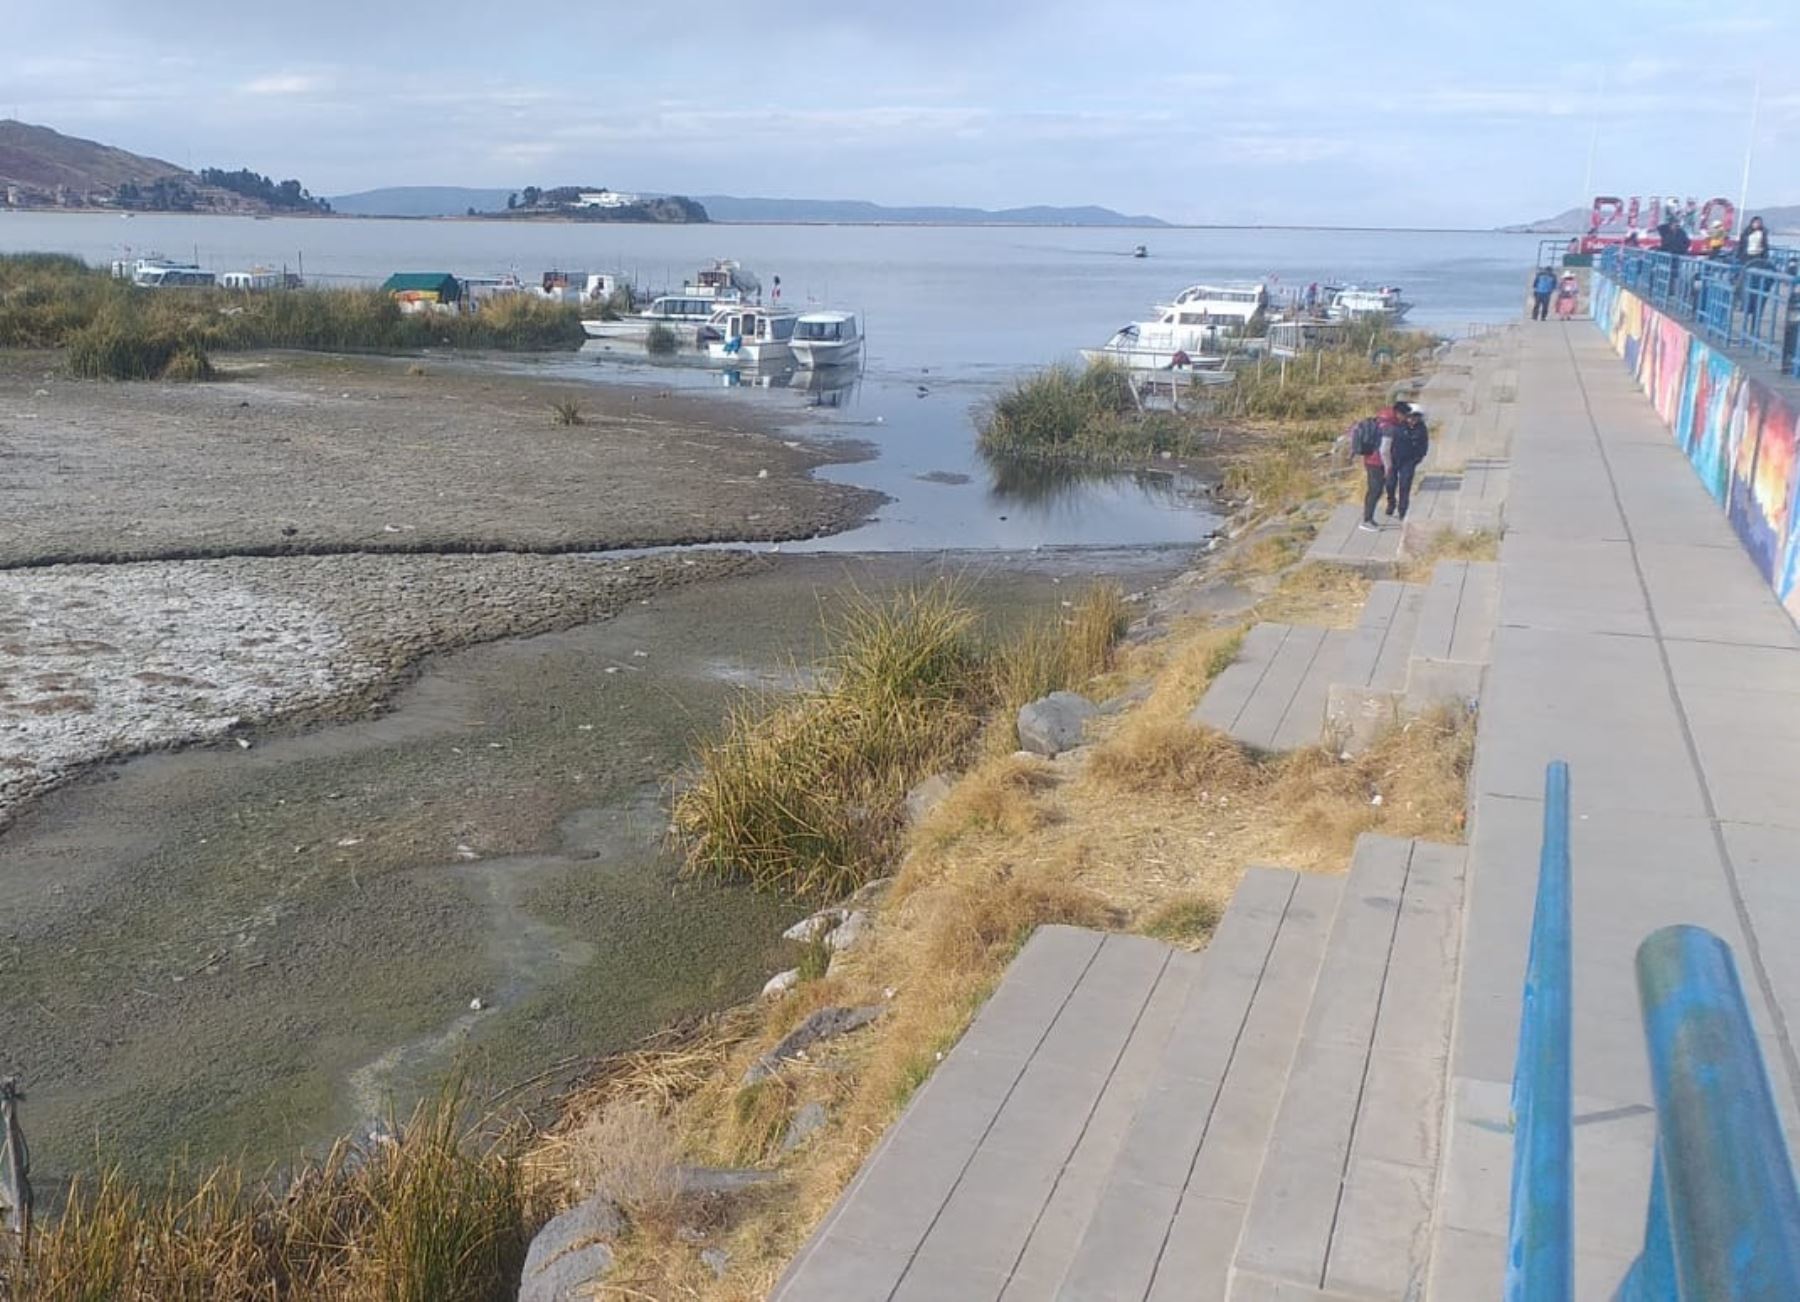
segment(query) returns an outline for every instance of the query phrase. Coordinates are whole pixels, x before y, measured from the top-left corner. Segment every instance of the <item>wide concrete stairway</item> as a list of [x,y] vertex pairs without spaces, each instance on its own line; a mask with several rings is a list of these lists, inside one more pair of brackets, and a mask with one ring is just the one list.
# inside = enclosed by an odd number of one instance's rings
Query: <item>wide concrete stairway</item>
[[1515,332],[1508,331],[1466,340],[1454,346],[1416,397],[1433,428],[1432,449],[1415,482],[1411,508],[1403,525],[1378,515],[1383,527],[1377,534],[1360,530],[1360,484],[1357,501],[1340,505],[1325,522],[1308,550],[1308,559],[1355,568],[1379,577],[1390,577],[1404,559],[1424,553],[1439,534],[1449,529],[1461,534],[1500,533],[1509,472],[1508,451],[1516,425],[1520,346]]
[[933,1302],[1083,1302],[1411,1298],[1424,1280],[1458,955],[1464,860],[1462,848],[1365,835],[1347,878],[1251,868],[1204,953],[1179,952],[1146,939],[1058,927],[1040,929],[961,1043],[917,1096],[774,1292],[784,1302],[929,1299]]
[[1192,714],[1192,721],[1222,730],[1244,744],[1263,751],[1280,751],[1323,742],[1345,751],[1363,748],[1387,726],[1444,704],[1467,705],[1477,700],[1499,616],[1498,566],[1487,562],[1445,561],[1435,566],[1428,584],[1377,580],[1353,630],[1336,630],[1263,622],[1248,630],[1234,662],[1219,673]]

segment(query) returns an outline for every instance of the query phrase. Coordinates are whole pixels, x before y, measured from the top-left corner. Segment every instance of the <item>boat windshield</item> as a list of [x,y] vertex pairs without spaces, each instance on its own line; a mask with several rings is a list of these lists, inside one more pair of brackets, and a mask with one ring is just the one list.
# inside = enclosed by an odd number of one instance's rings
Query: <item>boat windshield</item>
[[839,341],[844,338],[844,323],[837,320],[802,320],[796,327],[795,337],[803,341]]

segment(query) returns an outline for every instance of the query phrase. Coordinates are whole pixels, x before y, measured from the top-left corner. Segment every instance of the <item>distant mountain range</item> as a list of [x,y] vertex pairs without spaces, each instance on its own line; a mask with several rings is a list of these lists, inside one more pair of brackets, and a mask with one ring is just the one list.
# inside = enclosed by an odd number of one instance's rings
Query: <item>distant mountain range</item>
[[[694,196],[715,222],[766,223],[1030,225],[1042,226],[1167,226],[1160,218],[1124,214],[1102,207],[1028,207],[1000,210],[942,206],[892,207],[861,201],[751,198],[717,195]],[[511,191],[461,187],[411,186],[382,188],[330,198],[332,208],[340,214],[364,216],[430,217],[504,211]]]
[[[1510,233],[1558,234],[1583,234],[1589,229],[1591,207],[1577,207],[1553,216],[1526,223],[1502,227],[1502,231]],[[1767,227],[1773,232],[1785,234],[1800,234],[1800,205],[1787,205],[1755,209],[1743,215],[1740,225],[1750,215],[1761,215]]]
[[46,208],[109,208],[151,211],[258,213],[312,209],[316,206],[296,180],[278,184],[248,169],[229,171],[207,168],[199,175],[161,159],[144,156],[82,138],[64,135],[51,128],[0,118],[0,206]]

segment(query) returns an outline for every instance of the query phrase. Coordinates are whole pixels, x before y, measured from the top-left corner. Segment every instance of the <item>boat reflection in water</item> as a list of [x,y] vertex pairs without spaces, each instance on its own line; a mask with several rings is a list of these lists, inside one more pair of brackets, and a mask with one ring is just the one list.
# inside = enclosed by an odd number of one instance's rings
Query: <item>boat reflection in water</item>
[[1211,504],[1208,487],[1199,479],[1185,472],[1150,469],[1126,470],[1114,467],[1065,463],[1038,458],[981,453],[991,475],[989,498],[997,505],[1025,508],[1044,515],[1081,510],[1094,486],[1130,484],[1151,503],[1167,510],[1201,503]]
[[837,408],[848,405],[859,385],[861,374],[857,366],[845,366],[804,369],[789,366],[731,367],[720,372],[722,387],[738,388],[792,389],[806,393],[808,407]]

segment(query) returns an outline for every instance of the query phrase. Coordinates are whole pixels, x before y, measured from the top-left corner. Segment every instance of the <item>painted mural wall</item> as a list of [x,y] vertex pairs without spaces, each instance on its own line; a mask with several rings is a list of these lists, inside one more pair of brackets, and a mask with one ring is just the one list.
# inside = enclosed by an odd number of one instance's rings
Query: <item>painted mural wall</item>
[[1744,372],[1734,361],[1637,296],[1601,276],[1594,277],[1592,316],[1649,397],[1758,567],[1791,615],[1800,621],[1800,514],[1796,510],[1800,404]]

